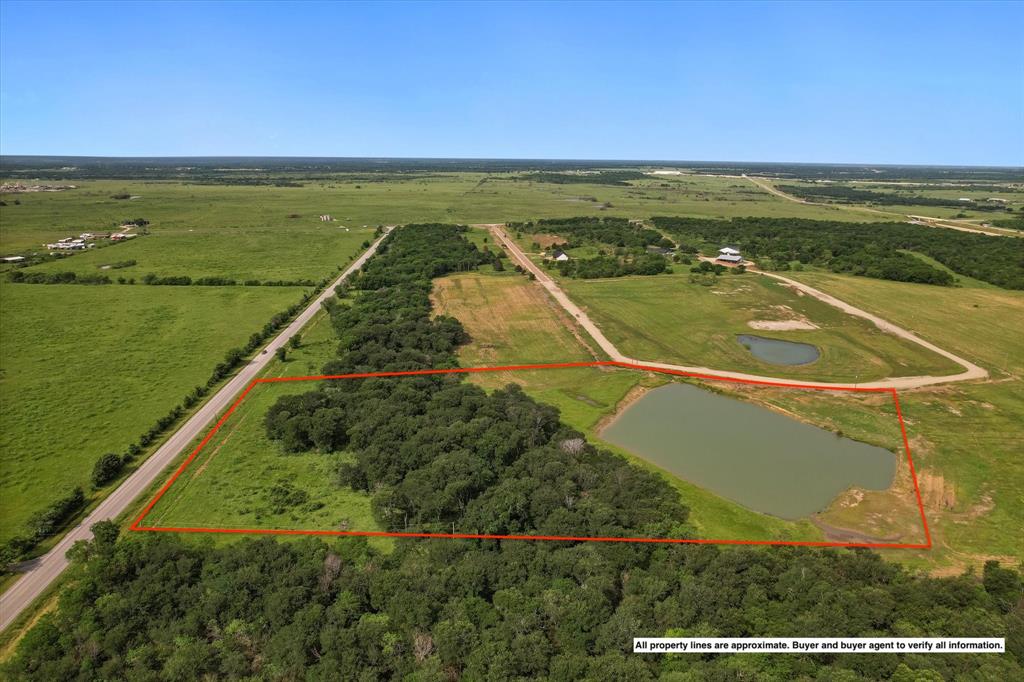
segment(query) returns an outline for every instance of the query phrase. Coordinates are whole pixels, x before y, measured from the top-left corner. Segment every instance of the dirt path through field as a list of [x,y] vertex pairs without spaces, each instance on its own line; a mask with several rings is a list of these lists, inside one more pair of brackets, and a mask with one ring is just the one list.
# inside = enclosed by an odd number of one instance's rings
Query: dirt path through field
[[[513,261],[534,275],[536,280],[595,341],[612,360],[632,364],[642,364],[664,369],[724,378],[764,382],[782,382],[793,381],[784,378],[756,375],[698,367],[639,360],[626,357],[603,333],[584,311],[572,301],[551,277],[529,259],[505,231],[503,224],[483,224],[490,231],[496,242],[508,252]],[[869,320],[882,330],[922,346],[947,358],[964,367],[964,371],[956,375],[937,376],[899,377],[864,383],[847,383],[800,381],[801,385],[812,387],[852,387],[905,389],[988,378],[988,371],[917,336],[909,331],[814,288],[776,274],[751,270],[757,274],[774,278],[845,312]]]

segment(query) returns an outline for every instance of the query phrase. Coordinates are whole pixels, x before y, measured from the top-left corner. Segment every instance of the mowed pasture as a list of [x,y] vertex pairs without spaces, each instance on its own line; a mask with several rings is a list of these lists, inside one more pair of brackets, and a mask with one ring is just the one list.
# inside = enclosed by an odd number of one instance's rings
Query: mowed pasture
[[20,532],[27,518],[78,484],[89,491],[89,477],[95,460],[105,452],[121,453],[155,422],[169,412],[194,387],[205,383],[228,349],[241,345],[273,315],[298,301],[302,290],[294,288],[92,286],[84,285],[37,285],[0,283],[0,427],[0,542]]
[[[634,181],[628,186],[593,184],[567,185],[533,181],[517,173],[448,173],[409,175],[387,174],[376,176],[339,174],[328,179],[302,181],[302,187],[189,184],[175,181],[75,180],[76,189],[49,193],[2,194],[6,206],[0,206],[0,240],[6,253],[39,249],[43,243],[74,234],[108,230],[126,220],[141,217],[150,221],[153,234],[201,233],[220,228],[228,229],[221,248],[227,258],[233,253],[230,237],[252,229],[267,230],[272,238],[301,240],[304,235],[386,224],[417,222],[451,222],[470,223],[532,220],[583,215],[613,215],[631,217],[666,215],[725,217],[753,215],[869,220],[871,213],[797,204],[769,194],[740,178],[695,175],[659,177]],[[319,214],[331,214],[337,221],[320,224]],[[113,199],[118,195],[137,197],[132,199]]]
[[926,339],[979,364],[992,372],[992,380],[901,392],[900,396],[936,542],[936,551],[926,556],[907,556],[908,560],[939,564],[975,564],[984,557],[1006,557],[1019,561],[1024,559],[1024,544],[1020,539],[1021,520],[1024,516],[1024,465],[1019,454],[1024,450],[1024,321],[1024,293],[979,287],[947,289],[822,273],[794,273],[794,277],[914,331]]
[[[558,407],[564,422],[586,434],[589,439],[627,458],[635,464],[661,474],[677,490],[691,511],[690,519],[702,537],[742,539],[821,539],[821,533],[808,522],[793,523],[752,511],[673,476],[629,452],[601,440],[598,433],[604,421],[646,389],[661,385],[667,380],[664,376],[621,369],[595,368],[508,371],[470,375],[469,380],[489,390],[516,383],[537,400]],[[462,366],[497,366],[523,364],[587,361],[600,358],[589,349],[594,343],[566,317],[537,284],[516,273],[463,273],[436,280],[433,296],[436,312],[459,318],[472,340],[459,351]]]
[[[279,443],[267,439],[264,423],[265,412],[280,396],[306,392],[315,388],[315,382],[290,382],[257,385],[143,521],[145,526],[218,528],[385,531],[375,520],[370,507],[370,495],[354,491],[337,483],[337,467],[350,456],[345,453],[284,453]],[[290,376],[303,372],[308,363],[318,364],[326,360],[323,341],[331,341],[333,336],[325,317],[321,315],[304,337],[304,347],[291,352],[290,360],[272,362],[263,376]],[[388,538],[375,538],[370,541],[383,550],[392,546]]]
[[[126,243],[108,246],[29,268],[24,272],[74,272],[79,275],[104,274],[114,280],[120,277],[139,279],[150,273],[161,277],[187,275],[193,278],[213,276],[235,279],[239,284],[246,280],[272,281],[319,280],[335,272],[347,263],[365,241],[373,239],[373,229],[354,229],[348,232],[324,222],[322,226],[192,228],[186,232],[156,228],[148,235],[138,237]],[[110,270],[110,265],[135,259],[136,265]]]
[[[863,382],[894,376],[941,375],[960,372],[958,365],[922,347],[883,332],[868,321],[847,314],[812,297],[798,294],[785,284],[751,273],[741,275],[723,274],[710,286],[692,281],[687,274],[593,280],[560,279],[560,283],[624,355],[637,359],[789,378],[841,382]],[[755,358],[736,338],[740,333],[816,345],[822,356],[808,365],[787,366],[767,363]],[[763,330],[749,323],[781,322],[796,321],[815,325],[815,329]]]

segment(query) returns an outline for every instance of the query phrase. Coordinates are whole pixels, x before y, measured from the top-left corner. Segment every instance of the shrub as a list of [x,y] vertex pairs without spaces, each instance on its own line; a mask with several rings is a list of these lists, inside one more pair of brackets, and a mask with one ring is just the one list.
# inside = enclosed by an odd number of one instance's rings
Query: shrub
[[122,470],[124,462],[120,456],[114,453],[106,453],[97,460],[92,471],[91,481],[94,488],[100,488],[116,478]]

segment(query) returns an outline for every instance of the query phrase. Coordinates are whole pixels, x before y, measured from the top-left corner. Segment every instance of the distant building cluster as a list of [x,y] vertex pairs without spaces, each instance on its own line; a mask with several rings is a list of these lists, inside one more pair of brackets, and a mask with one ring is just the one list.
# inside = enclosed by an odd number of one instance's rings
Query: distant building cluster
[[0,193],[19,193],[42,192],[54,192],[75,189],[76,185],[48,185],[44,184],[30,185],[26,185],[20,182],[0,184]]
[[94,248],[96,240],[108,239],[113,242],[123,241],[136,237],[137,234],[127,232],[127,230],[136,227],[134,224],[120,226],[123,231],[114,233],[92,233],[88,232],[80,234],[77,238],[73,237],[67,237],[59,240],[56,242],[43,245],[51,251],[65,251],[84,250],[88,248]]

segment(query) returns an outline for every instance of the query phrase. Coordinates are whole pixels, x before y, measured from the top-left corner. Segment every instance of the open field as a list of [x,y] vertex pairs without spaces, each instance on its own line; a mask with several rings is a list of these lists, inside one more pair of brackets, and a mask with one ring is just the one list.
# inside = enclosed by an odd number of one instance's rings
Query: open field
[[[956,374],[960,368],[945,358],[881,331],[867,321],[846,314],[818,300],[795,293],[785,285],[750,273],[739,276],[724,274],[711,286],[690,282],[688,274],[594,280],[559,279],[568,294],[581,305],[615,345],[627,356],[644,360],[700,366],[774,376],[829,381],[867,381],[895,376]],[[736,334],[750,334],[813,344],[820,349],[822,356],[810,365],[782,366],[759,361],[736,340]],[[782,321],[798,321],[818,328],[760,331],[750,324]]]
[[1024,512],[1020,490],[1024,489],[1024,469],[1020,457],[1024,440],[1024,294],[980,287],[937,290],[925,285],[904,284],[830,274],[804,272],[792,276],[906,327],[927,339],[988,368],[994,381],[904,392],[900,394],[919,472],[924,482],[926,506],[936,540],[936,550],[930,554],[906,558],[932,566],[977,564],[984,557],[1024,558],[1024,545],[1018,532]]
[[[537,286],[519,273],[508,271],[503,273],[467,273],[448,276],[435,281],[432,296],[436,311],[458,318],[469,332],[474,341],[460,351],[460,360],[466,366],[524,364],[587,361],[604,358],[582,330],[573,325],[564,311],[540,292]],[[470,234],[480,234],[475,230]]]
[[[516,179],[516,174],[450,173],[416,177],[384,176],[382,180],[342,174],[330,180],[306,181],[303,187],[201,185],[167,181],[76,180],[77,189],[50,193],[1,195],[7,205],[0,207],[0,242],[5,253],[38,249],[42,243],[87,231],[107,230],[127,219],[141,217],[151,221],[151,232],[166,234],[226,230],[229,236],[268,228],[274,236],[286,241],[290,232],[307,233],[399,223],[440,221],[470,223],[590,215],[648,216],[663,215],[726,217],[754,215],[869,220],[872,214],[826,207],[804,206],[770,195],[737,178],[689,175],[639,180],[628,186],[578,184],[564,185]],[[318,214],[331,214],[337,222],[319,223]],[[218,247],[230,254],[230,238]],[[122,200],[110,197],[123,194],[139,198]]]
[[[1006,371],[1024,372],[1024,349],[1018,335],[1024,296],[981,285],[950,289],[807,272],[797,274],[806,282],[906,326],[934,342],[977,361],[994,371],[1003,381],[900,393],[927,514],[937,543],[931,552],[902,551],[890,553],[905,562],[940,572],[977,563],[990,556],[1019,561],[1024,549],[1009,528],[1017,528],[1023,511],[1015,495],[1024,482],[1011,454],[1024,445],[1024,393],[1019,382],[1006,381]],[[899,466],[893,488],[880,492],[848,492],[815,520],[834,532],[851,531],[879,539],[921,542],[921,528],[908,470],[902,458],[897,422],[888,395],[857,396],[778,389],[743,389],[715,382],[708,386],[759,403],[857,439],[897,451]],[[440,310],[462,319],[474,340],[460,354],[464,365],[543,361],[548,336],[559,346],[554,315],[542,297],[531,306],[524,279],[502,275],[470,274],[438,281]],[[617,371],[559,370],[487,375],[472,379],[488,386],[518,380],[534,397],[560,407],[566,421],[593,437],[597,426],[636,385],[654,386],[665,379],[657,377],[618,383]],[[824,532],[752,513],[675,478],[669,477],[693,511],[693,521],[704,537],[820,537]],[[546,333],[516,335],[518,320],[533,320]],[[636,291],[611,307],[618,309],[642,298]],[[990,329],[990,335],[980,345],[970,329]],[[639,282],[670,282],[678,277],[659,277]],[[640,466],[652,466],[620,450]],[[586,357],[583,349],[565,358]],[[651,320],[646,319],[640,328],[647,332]]]
[[[333,274],[359,252],[364,241],[373,239],[373,230],[358,228],[348,232],[329,224],[319,226],[191,228],[187,231],[153,228],[150,234],[136,238],[126,243],[107,246],[28,268],[25,272],[57,272],[72,271],[79,275],[104,274],[115,280],[119,277],[140,279],[149,272],[161,276],[187,275],[191,277],[217,276],[235,279],[239,284],[248,279],[267,281],[319,280]],[[135,259],[136,265],[108,270],[103,266]]]
[[[602,423],[637,395],[637,391],[663,384],[667,380],[664,376],[617,369],[581,368],[491,373],[472,375],[470,380],[489,390],[515,382],[536,400],[559,407],[564,422],[587,434],[589,439],[626,457],[639,466],[659,472],[676,488],[691,511],[690,520],[702,537],[762,539],[821,539],[821,533],[807,522],[793,523],[751,511],[668,474],[630,453],[601,440],[597,434]],[[584,361],[596,359],[582,343],[593,344],[580,330],[581,338],[568,333],[563,312],[550,301],[539,287],[522,276],[505,273],[467,273],[435,280],[434,302],[436,311],[460,319],[473,340],[459,351],[462,366]]]
[[[345,453],[283,453],[279,445],[266,438],[262,415],[281,396],[309,391],[312,384],[297,382],[281,384],[263,384],[253,390],[235,413],[152,510],[146,520],[147,525],[179,527],[248,528],[333,530],[387,530],[378,526],[371,511],[369,494],[352,491],[336,483],[336,469],[346,458]],[[292,374],[291,362],[275,362],[268,375]],[[389,539],[372,539],[371,543],[383,547],[391,546]]]
[[89,475],[96,459],[105,452],[120,452],[169,411],[196,385],[204,384],[229,347],[240,346],[274,314],[297,302],[300,291],[294,288],[190,287],[104,287],[80,285],[31,285],[0,284],[3,305],[0,309],[0,368],[2,372],[0,449],[4,453],[0,476],[0,542],[19,532],[28,516],[79,484],[88,490]]

